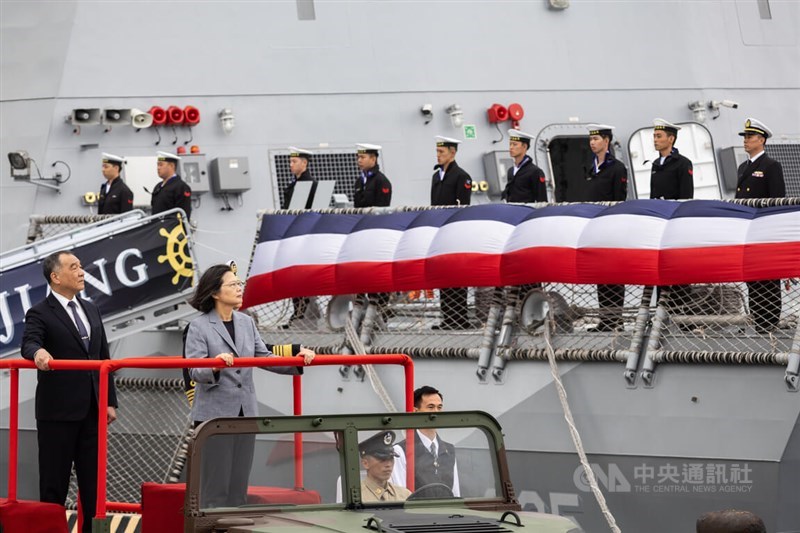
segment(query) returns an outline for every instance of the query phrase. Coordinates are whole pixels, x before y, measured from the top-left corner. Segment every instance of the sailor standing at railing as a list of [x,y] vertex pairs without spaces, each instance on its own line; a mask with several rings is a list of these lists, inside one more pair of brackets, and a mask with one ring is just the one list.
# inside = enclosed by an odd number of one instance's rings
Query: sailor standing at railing
[[[314,153],[309,150],[295,147],[289,147],[289,164],[291,175],[291,180],[284,190],[283,201],[281,205],[281,209],[288,209],[294,195],[294,191],[297,182],[311,182],[312,184],[305,203],[303,207],[310,210],[314,198],[317,186],[317,182],[313,177],[308,167]],[[292,297],[293,311],[288,323],[282,326],[283,329],[288,329],[294,321],[305,319],[305,314],[312,301],[306,297]]]
[[[744,150],[748,155],[748,160],[739,165],[736,198],[781,198],[786,196],[782,164],[765,154],[765,146],[768,138],[772,137],[772,132],[765,124],[754,118],[747,118],[744,128],[739,134],[743,139]],[[757,333],[768,333],[776,328],[780,320],[782,305],[780,279],[748,282],[749,301],[748,305]]]
[[[459,140],[440,136],[435,137],[437,164],[434,168],[431,190],[431,206],[438,206],[469,205],[471,200],[472,182],[470,175],[455,162]],[[452,330],[458,330],[469,329],[467,298],[467,288],[446,288],[440,289],[440,301],[442,320],[440,324],[434,325],[431,329]]]
[[[204,314],[190,322],[185,341],[186,358],[219,358],[230,367],[238,357],[276,357],[266,347],[252,318],[235,310],[242,305],[243,283],[236,275],[236,264],[213,265],[203,274],[189,303]],[[255,435],[215,436],[203,449],[201,480],[201,507],[217,507],[246,505],[248,480],[254,453]],[[205,421],[221,417],[258,416],[258,407],[252,367],[235,368],[190,368],[191,379],[196,383],[191,415],[196,426]],[[301,374],[301,367],[269,367],[270,371],[286,374]],[[297,356],[303,356],[305,364],[310,364],[315,356],[313,351],[300,347]]]
[[[625,201],[627,197],[627,170],[624,164],[613,156],[610,148],[613,137],[614,126],[602,124],[590,124],[588,128],[590,149],[593,155],[589,168],[586,172],[585,190],[582,197],[587,201]],[[623,327],[622,315],[624,306],[625,292],[625,285],[613,284],[597,285],[598,306],[600,321],[594,328],[589,328],[589,331],[602,332],[610,332]]]
[[[70,370],[52,371],[49,363],[54,360],[96,360],[109,359],[109,349],[99,309],[94,305],[78,296],[84,289],[84,272],[80,260],[69,251],[58,251],[43,260],[43,272],[52,292],[26,313],[21,352],[24,359],[33,360],[39,370],[35,403],[37,426],[40,501],[64,505],[68,494],[71,469],[74,462],[84,519],[82,529],[83,533],[92,532],[92,518],[96,515],[99,395],[99,372]],[[113,375],[109,373],[107,419],[109,423],[115,421],[117,403]]]

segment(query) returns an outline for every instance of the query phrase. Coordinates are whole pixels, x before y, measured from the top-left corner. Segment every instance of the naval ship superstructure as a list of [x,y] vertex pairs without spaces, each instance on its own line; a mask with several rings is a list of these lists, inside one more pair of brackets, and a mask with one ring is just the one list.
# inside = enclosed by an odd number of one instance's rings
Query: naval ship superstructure
[[[380,144],[380,166],[393,183],[392,213],[428,206],[436,134],[462,139],[457,160],[474,178],[472,204],[498,203],[509,164],[506,130],[513,125],[537,137],[529,152],[546,174],[551,201],[564,179],[579,185],[589,158],[586,124],[595,122],[615,125],[614,153],[629,167],[629,198],[648,198],[653,119],[660,116],[683,126],[676,146],[695,163],[696,199],[731,199],[736,185],[736,167],[745,158],[738,133],[750,115],[773,129],[767,152],[783,163],[789,197],[800,198],[800,2],[761,0],[690,2],[589,2],[562,0],[519,2],[334,2],[300,0],[279,2],[148,3],[3,1],[1,14],[0,139],[4,156],[0,177],[2,276],[2,357],[16,357],[24,310],[45,294],[36,261],[59,247],[83,249],[90,281],[87,295],[104,304],[113,357],[179,355],[183,325],[195,315],[185,303],[193,278],[207,266],[233,259],[246,270],[264,220],[276,214],[289,181],[288,146],[312,149],[311,171],[319,180],[334,182],[330,201],[314,207],[348,214],[357,173],[355,142]],[[439,320],[438,290],[424,289],[393,294],[386,304],[324,294],[312,296],[303,319],[295,320],[292,298],[249,308],[268,342],[301,341],[323,353],[407,353],[415,358],[416,382],[442,389],[447,409],[484,409],[504,426],[516,495],[525,508],[568,516],[587,531],[605,531],[605,523],[577,457],[546,357],[552,349],[591,466],[622,531],[688,532],[701,512],[734,506],[761,514],[770,531],[800,531],[800,403],[797,394],[799,287],[789,279],[782,287],[783,305],[779,328],[769,336],[756,333],[749,318],[745,283],[700,283],[678,307],[657,301],[653,287],[628,285],[621,331],[591,332],[599,317],[595,286],[547,283],[533,292],[472,286],[464,313],[472,327],[462,331],[430,330]],[[136,499],[138,482],[180,477],[179,447],[188,411],[178,374],[141,370],[119,376],[131,407],[111,432],[122,448],[143,447],[164,458],[156,468],[110,451],[109,499]],[[381,412],[402,405],[402,379],[392,368],[328,367],[306,372],[305,413]],[[181,231],[147,215],[157,150],[176,152],[183,147],[182,174],[195,194],[190,226]],[[95,217],[102,151],[126,157],[125,178],[134,193],[134,212],[108,220]],[[20,399],[23,451],[20,496],[37,496],[33,372],[23,372]],[[291,413],[290,383],[264,372],[256,376],[263,413]],[[0,424],[7,429],[8,375],[0,376]],[[4,154],[22,151],[36,163],[14,170]],[[490,108],[512,111],[506,121],[490,122]],[[164,436],[147,424],[169,427]],[[797,205],[791,198],[772,204]]]

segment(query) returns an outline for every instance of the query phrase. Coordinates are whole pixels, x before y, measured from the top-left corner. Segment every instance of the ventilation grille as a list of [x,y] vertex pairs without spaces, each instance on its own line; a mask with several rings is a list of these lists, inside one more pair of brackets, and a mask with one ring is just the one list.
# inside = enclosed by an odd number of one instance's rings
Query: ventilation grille
[[766,152],[768,155],[781,163],[783,170],[787,197],[800,197],[800,144],[775,144],[767,143],[766,148]]
[[[357,153],[353,150],[347,151],[332,151],[323,153],[315,151],[308,168],[313,178],[320,181],[335,180],[334,194],[347,194],[348,200],[353,201],[355,182],[359,175],[357,163]],[[279,205],[283,205],[284,191],[291,181],[292,175],[289,169],[289,154],[273,154],[273,171],[279,191]]]

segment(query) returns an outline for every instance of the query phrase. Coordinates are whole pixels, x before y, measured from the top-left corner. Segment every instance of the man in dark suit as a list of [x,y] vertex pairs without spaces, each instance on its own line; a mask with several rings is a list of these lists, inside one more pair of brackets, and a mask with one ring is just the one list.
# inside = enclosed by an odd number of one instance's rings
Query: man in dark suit
[[[431,206],[469,205],[471,200],[472,182],[470,175],[458,165],[455,161],[459,140],[445,137],[436,136],[436,148],[437,164],[434,168],[435,172],[432,177],[431,196]],[[469,329],[470,325],[467,313],[467,288],[442,288],[440,292],[440,303],[442,318],[442,322],[431,329],[440,330],[460,330]]]
[[[84,273],[79,259],[70,252],[60,251],[49,255],[43,262],[43,271],[52,293],[26,313],[21,352],[24,358],[34,361],[39,370],[35,403],[39,460],[40,501],[64,505],[67,497],[71,467],[75,464],[82,508],[84,513],[83,533],[91,533],[96,503],[99,371],[50,371],[50,360],[94,360],[109,359],[109,348],[98,307],[77,296],[84,288]],[[113,378],[109,377],[107,421],[115,421],[117,403]]]
[[123,181],[121,178],[121,168],[124,161],[121,157],[112,154],[102,153],[102,173],[107,182],[101,185],[98,200],[98,214],[104,215],[119,214],[133,210],[133,193]]
[[[765,154],[765,145],[767,140],[773,133],[761,122],[753,118],[747,118],[743,131],[738,134],[743,137],[744,150],[748,155],[748,160],[739,166],[737,188],[735,198],[781,198],[786,196],[786,191],[782,167],[780,163]],[[749,307],[757,333],[767,333],[775,329],[779,322],[782,308],[780,279],[748,282]]]
[[152,214],[157,214],[175,208],[182,208],[186,214],[188,220],[190,217],[192,208],[191,199],[191,188],[177,173],[177,169],[180,159],[177,155],[165,152],[157,152],[157,172],[162,181],[153,189],[151,201]]
[[[427,485],[435,484],[424,497],[457,497],[461,496],[456,454],[454,445],[443,440],[434,427],[415,431],[414,443],[415,473],[414,489],[418,491]],[[430,412],[435,413],[443,411],[443,396],[436,388],[429,386],[422,386],[414,391],[414,412]],[[391,482],[396,485],[404,487],[407,483],[406,478],[407,474],[405,452],[406,442],[394,446],[397,456],[391,478]],[[444,489],[437,484],[448,486],[450,494],[443,493],[438,489]]]

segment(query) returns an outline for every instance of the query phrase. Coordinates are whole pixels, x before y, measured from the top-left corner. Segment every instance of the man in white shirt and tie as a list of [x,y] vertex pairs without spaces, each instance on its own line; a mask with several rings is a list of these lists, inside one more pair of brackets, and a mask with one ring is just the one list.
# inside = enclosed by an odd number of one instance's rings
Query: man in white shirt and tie
[[[435,428],[416,430],[414,441],[415,475],[414,488],[416,492],[428,485],[438,484],[434,486],[444,489],[439,484],[447,486],[455,497],[461,497],[455,446],[441,439]],[[443,408],[443,396],[435,387],[423,386],[414,391],[414,412],[441,412]],[[407,486],[405,442],[394,446],[397,456],[390,481],[395,485],[402,486]],[[428,497],[450,497],[450,494],[443,494],[437,490],[432,490],[430,494],[423,494]]]

